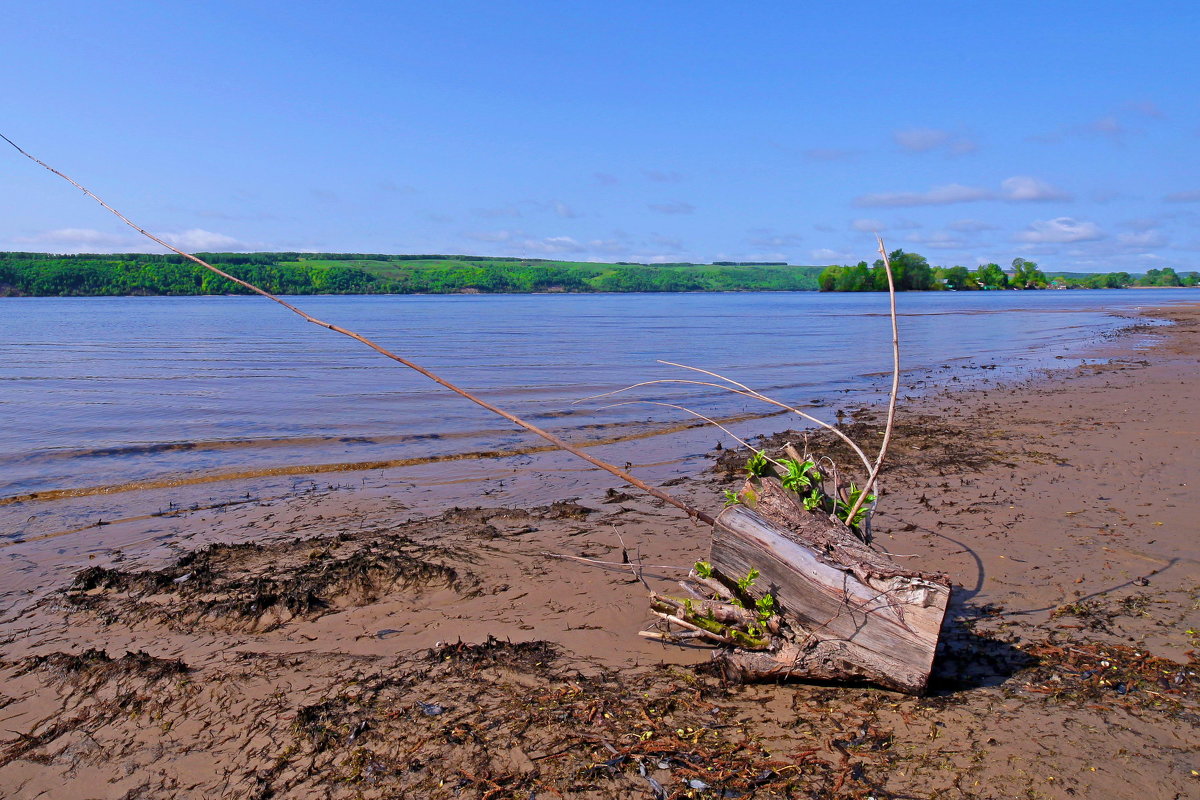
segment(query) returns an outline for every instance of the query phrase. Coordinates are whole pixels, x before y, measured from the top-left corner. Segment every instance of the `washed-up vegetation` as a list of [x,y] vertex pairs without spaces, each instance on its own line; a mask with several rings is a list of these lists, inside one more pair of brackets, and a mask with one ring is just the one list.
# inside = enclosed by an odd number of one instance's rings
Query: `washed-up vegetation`
[[246,630],[272,630],[294,619],[312,619],[338,610],[342,606],[368,604],[387,594],[418,593],[444,586],[464,594],[472,589],[476,578],[460,566],[472,558],[466,552],[415,542],[401,533],[378,536],[363,534],[299,540],[268,545],[256,543],[218,544],[191,553],[160,569],[136,571],[94,567],[80,571],[60,599],[67,612],[93,614],[106,625],[120,619],[149,619],[175,626]]

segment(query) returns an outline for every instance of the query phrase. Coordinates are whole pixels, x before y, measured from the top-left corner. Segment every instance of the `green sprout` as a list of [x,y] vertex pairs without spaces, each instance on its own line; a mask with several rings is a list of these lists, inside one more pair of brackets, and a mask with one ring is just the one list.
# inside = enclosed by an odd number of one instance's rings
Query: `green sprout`
[[791,459],[783,459],[779,462],[786,470],[786,474],[782,476],[781,481],[784,488],[800,494],[802,489],[812,488],[814,482],[822,479],[821,474],[817,471],[815,462],[810,459],[801,463]]
[[847,502],[837,501],[837,512],[842,520],[852,527],[857,528],[869,511],[869,505],[875,501],[876,495],[866,494],[863,504],[855,514],[853,521],[848,518],[850,508],[854,506],[863,492],[853,482],[849,485]]
[[755,453],[748,461],[745,468],[747,472],[754,477],[762,477],[766,472],[769,464],[765,451],[761,450]]
[[737,583],[738,588],[743,592],[747,592],[753,585],[760,574],[759,570],[755,568],[751,568],[745,577],[738,580]]

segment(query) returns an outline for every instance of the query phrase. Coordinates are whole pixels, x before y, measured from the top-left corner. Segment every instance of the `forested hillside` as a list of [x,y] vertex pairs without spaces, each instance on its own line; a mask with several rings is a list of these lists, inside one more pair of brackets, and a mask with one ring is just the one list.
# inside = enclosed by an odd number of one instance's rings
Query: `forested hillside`
[[[421,294],[568,292],[790,291],[887,291],[882,261],[824,268],[773,263],[653,264],[573,262],[533,259],[440,255],[326,254],[288,253],[203,253],[199,255],[222,270],[276,294]],[[88,296],[244,294],[249,291],[174,254],[54,255],[36,253],[0,252],[0,296]],[[1162,267],[1137,276],[1124,272],[1100,274],[1043,272],[1036,263],[1017,258],[1007,272],[994,263],[971,270],[961,266],[932,267],[923,256],[898,250],[890,254],[897,290],[949,290],[1073,288],[1118,288],[1128,286],[1193,286],[1200,283],[1200,274]]]
[[[698,264],[619,264],[439,255],[313,254],[293,253],[207,253],[199,256],[227,272],[276,294],[349,294],[730,291],[783,291],[816,290],[819,267],[740,263]],[[244,294],[247,290],[176,255],[138,254],[94,255],[58,255],[0,252],[0,296],[82,296]]]

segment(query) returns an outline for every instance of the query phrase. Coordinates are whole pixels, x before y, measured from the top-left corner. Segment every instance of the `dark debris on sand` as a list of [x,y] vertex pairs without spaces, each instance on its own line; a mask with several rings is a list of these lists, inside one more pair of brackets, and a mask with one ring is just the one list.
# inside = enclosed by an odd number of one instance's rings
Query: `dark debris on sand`
[[367,678],[297,711],[285,762],[260,789],[260,797],[292,795],[324,785],[352,787],[360,796],[507,798],[566,796],[584,798],[669,797],[862,797],[867,792],[881,799],[892,797],[877,785],[889,758],[890,734],[869,724],[829,725],[825,719],[796,723],[820,734],[819,745],[773,753],[754,733],[752,721],[739,719],[729,690],[715,678],[669,667],[622,673],[591,668],[587,674],[562,663],[557,647],[545,642],[514,643],[489,637],[484,643],[446,645],[428,652],[423,660],[398,663],[394,669]]
[[1026,646],[1022,649],[1037,660],[1037,665],[1023,673],[1015,684],[1022,691],[1045,695],[1055,701],[1119,706],[1132,710],[1151,710],[1186,718],[1194,724],[1200,721],[1200,664],[1194,651],[1189,651],[1189,662],[1180,663],[1152,655],[1146,649],[1123,644],[1098,643],[1073,639],[1050,639]]
[[150,619],[172,625],[206,625],[220,629],[271,630],[293,618],[316,618],[337,608],[339,604],[366,605],[389,593],[446,586],[465,593],[477,583],[473,575],[462,567],[473,558],[465,551],[417,542],[403,533],[371,533],[269,543],[216,544],[191,553],[162,569],[138,571],[94,567],[81,571],[60,597],[70,611],[89,611],[108,621]]

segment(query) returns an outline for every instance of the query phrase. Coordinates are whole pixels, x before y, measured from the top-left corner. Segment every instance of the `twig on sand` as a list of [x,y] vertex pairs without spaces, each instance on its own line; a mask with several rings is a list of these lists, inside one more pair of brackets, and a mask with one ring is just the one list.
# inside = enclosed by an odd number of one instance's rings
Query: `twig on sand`
[[643,575],[643,566],[639,547],[636,559],[630,559],[628,551],[623,538],[619,530],[613,525],[613,531],[620,543],[622,555],[622,561],[628,565],[635,579],[643,585],[648,592],[652,590]]
[[[630,566],[632,562],[620,561],[610,561],[579,556],[542,551],[540,556],[573,561],[607,567],[614,567],[624,570]],[[674,570],[687,573],[691,568],[677,565],[645,564],[638,563],[638,568],[663,569]]]
[[482,399],[408,359],[394,353],[370,339],[355,332],[313,317],[301,309],[258,287],[219,269],[196,256],[185,252],[141,228],[95,194],[64,173],[52,167],[24,150],[1,133],[0,136],[22,155],[68,182],[143,236],[212,272],[278,304],[311,323],[359,341],[382,355],[416,371],[432,381],[552,443],[557,447],[578,457],[614,475],[630,485],[682,510],[691,518],[711,525],[715,521],[712,517],[657,488],[653,487],[626,471],[591,455],[582,449],[543,429]]

